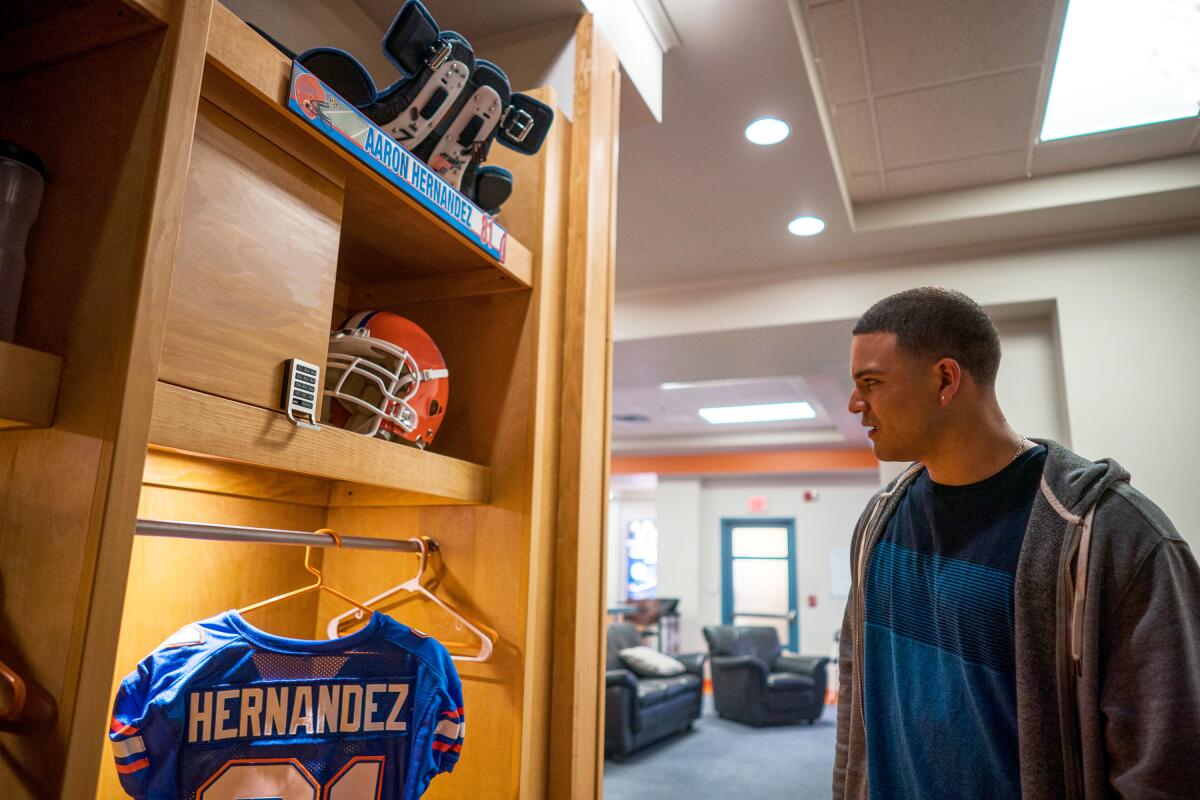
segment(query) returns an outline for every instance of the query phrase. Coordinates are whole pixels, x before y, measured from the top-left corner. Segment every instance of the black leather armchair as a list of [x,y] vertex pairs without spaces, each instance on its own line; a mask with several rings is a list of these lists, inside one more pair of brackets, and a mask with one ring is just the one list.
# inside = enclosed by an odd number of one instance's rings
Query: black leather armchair
[[690,728],[701,712],[704,653],[675,656],[688,670],[683,674],[667,678],[640,678],[624,666],[618,655],[620,650],[640,645],[641,641],[638,631],[632,624],[619,623],[608,626],[607,632],[605,732],[605,754],[619,761],[642,747],[676,733]]
[[719,716],[755,726],[794,723],[803,720],[810,723],[819,718],[823,711],[827,680],[826,669],[829,659],[825,657],[809,657],[783,653],[775,627],[705,626],[703,632],[710,650],[715,707]]

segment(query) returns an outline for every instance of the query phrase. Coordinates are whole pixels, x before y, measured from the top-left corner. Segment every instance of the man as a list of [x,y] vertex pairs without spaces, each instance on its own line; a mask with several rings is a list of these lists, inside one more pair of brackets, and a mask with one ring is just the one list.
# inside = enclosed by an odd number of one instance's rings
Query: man
[[866,312],[852,331],[850,412],[861,415],[879,460],[915,462],[867,505],[852,540],[852,587],[840,640],[840,681],[833,797],[880,800],[907,798],[1200,798],[1200,571],[1188,547],[1161,510],[1131,486],[1129,473],[1110,459],[1092,463],[1051,440],[1025,438],[1008,425],[995,396],[1001,346],[993,324],[979,306],[960,292],[922,287],[885,298]]

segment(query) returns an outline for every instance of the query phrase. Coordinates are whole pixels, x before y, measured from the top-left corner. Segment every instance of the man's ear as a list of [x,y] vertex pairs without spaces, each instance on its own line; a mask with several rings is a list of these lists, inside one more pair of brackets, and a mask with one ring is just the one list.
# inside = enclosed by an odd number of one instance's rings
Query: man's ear
[[933,368],[936,374],[938,395],[941,402],[950,402],[961,388],[964,374],[960,364],[955,359],[947,357],[936,362]]

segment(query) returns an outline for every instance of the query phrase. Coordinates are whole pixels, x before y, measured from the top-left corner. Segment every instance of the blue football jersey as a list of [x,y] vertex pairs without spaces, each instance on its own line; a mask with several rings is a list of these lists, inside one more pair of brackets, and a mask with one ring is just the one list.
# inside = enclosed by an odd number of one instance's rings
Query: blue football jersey
[[453,769],[461,751],[465,729],[461,685],[450,655],[440,643],[378,612],[364,628],[340,639],[309,642],[270,635],[249,625],[237,612],[232,611],[182,628],[145,659],[122,681],[115,702],[110,737],[123,789],[137,800],[407,800],[420,797],[435,774]]

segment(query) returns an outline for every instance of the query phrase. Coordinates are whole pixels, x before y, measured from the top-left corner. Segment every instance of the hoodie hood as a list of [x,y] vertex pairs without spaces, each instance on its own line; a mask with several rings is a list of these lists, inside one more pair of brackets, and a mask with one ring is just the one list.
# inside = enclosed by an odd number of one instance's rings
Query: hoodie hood
[[1129,481],[1131,473],[1111,458],[1093,462],[1081,457],[1054,440],[1031,438],[1031,440],[1046,447],[1048,451],[1042,478],[1042,491],[1059,515],[1072,522],[1078,522],[1098,501],[1104,492],[1118,482]]

